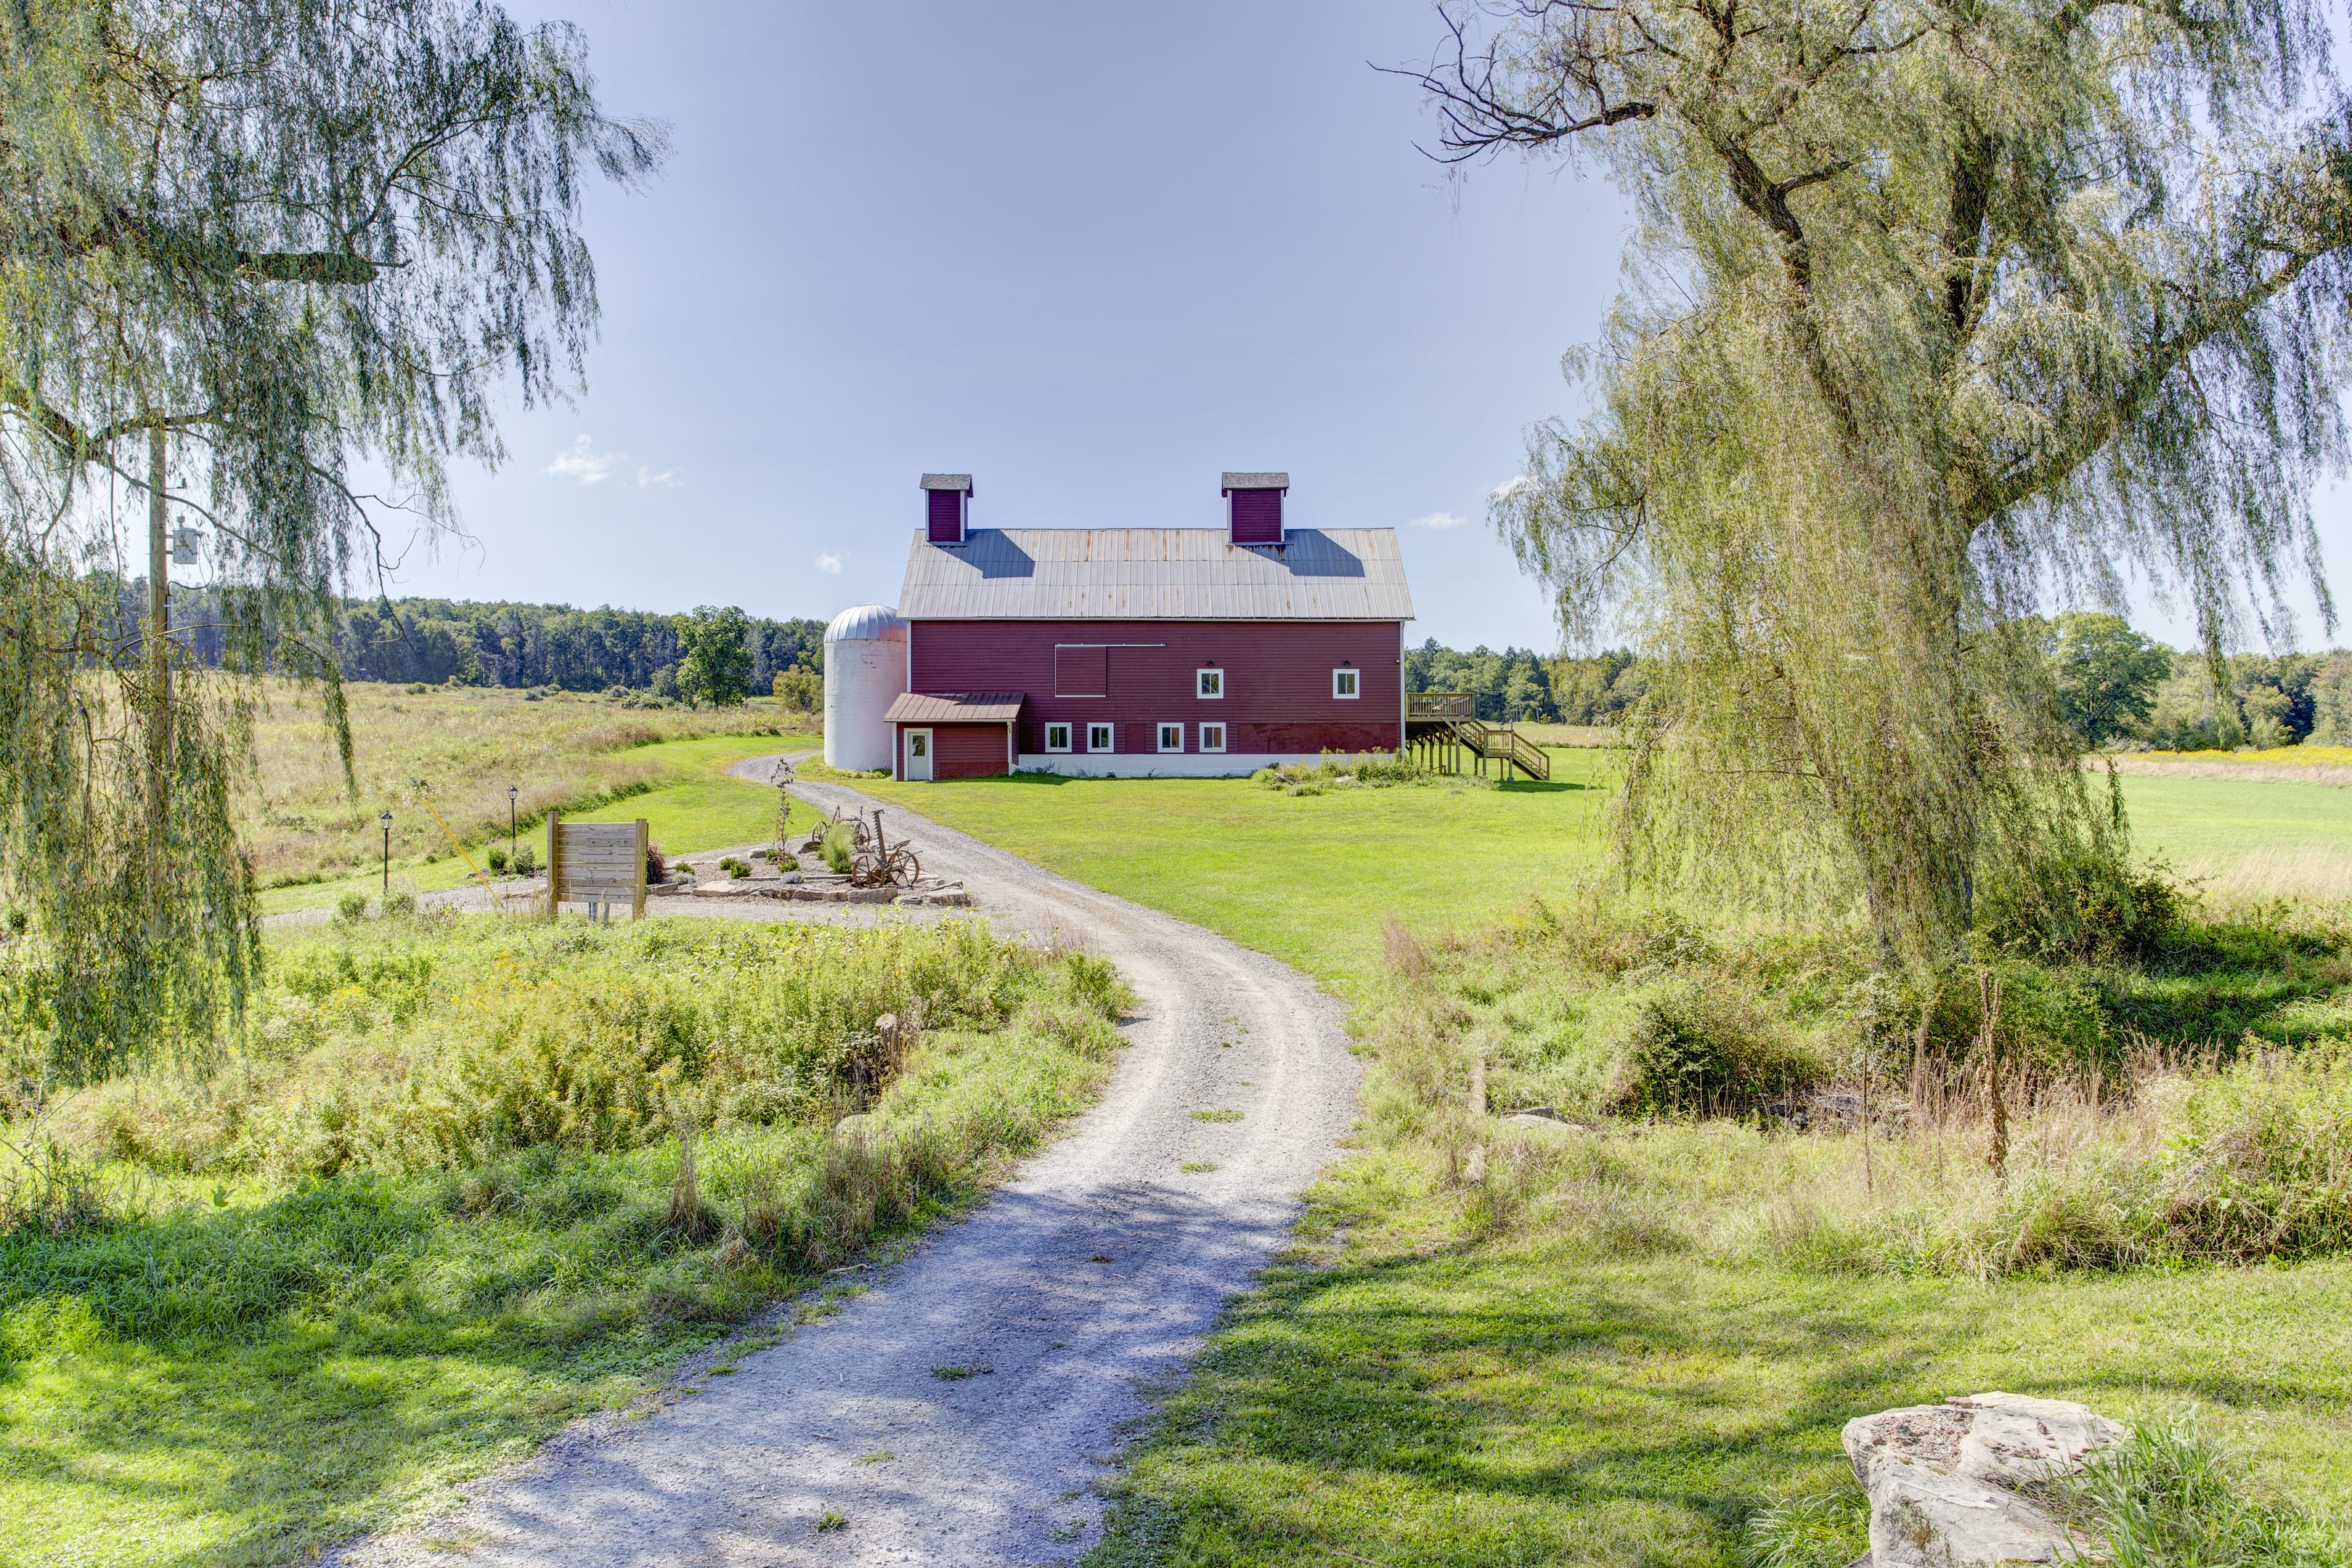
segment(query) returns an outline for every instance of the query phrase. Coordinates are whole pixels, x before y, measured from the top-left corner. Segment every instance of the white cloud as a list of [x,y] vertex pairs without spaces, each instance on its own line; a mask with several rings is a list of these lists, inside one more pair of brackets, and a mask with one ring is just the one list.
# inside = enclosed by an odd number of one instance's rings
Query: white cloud
[[1496,501],[1507,499],[1532,485],[1534,481],[1528,475],[1517,475],[1496,486],[1490,493],[1490,499]]
[[640,489],[651,487],[675,487],[684,485],[684,480],[677,478],[676,469],[667,469],[658,473],[653,473],[646,465],[640,465],[637,470],[637,485]]
[[625,460],[625,454],[596,452],[590,434],[581,434],[570,448],[559,454],[542,472],[550,476],[575,479],[583,486],[603,483],[611,476],[616,465]]
[[1407,527],[1437,530],[1446,530],[1465,526],[1468,519],[1446,511],[1441,510],[1410,519]]
[[819,570],[830,574],[839,574],[843,570],[842,558],[838,552],[826,551],[819,553],[815,559],[815,565]]

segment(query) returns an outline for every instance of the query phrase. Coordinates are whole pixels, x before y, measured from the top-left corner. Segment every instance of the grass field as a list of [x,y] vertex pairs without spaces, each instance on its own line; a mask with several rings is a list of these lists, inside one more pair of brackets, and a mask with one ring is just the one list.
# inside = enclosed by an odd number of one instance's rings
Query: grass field
[[1085,883],[1179,915],[1296,965],[1342,992],[1368,979],[1377,966],[1379,917],[1389,910],[1419,921],[1481,924],[1536,894],[1556,895],[1598,869],[1601,822],[1617,755],[1602,749],[1555,749],[1551,782],[1353,789],[1297,798],[1232,779],[1074,779],[1038,775],[928,784],[859,781],[856,787],[880,800],[894,800]]
[[[1232,779],[1073,779],[1037,775],[924,784],[857,780],[859,789],[902,804],[1081,881],[1193,921],[1302,967],[1343,995],[1360,988],[1375,967],[1380,920],[1391,913],[1414,925],[1476,925],[1535,895],[1570,899],[1601,870],[1606,806],[1621,754],[1603,747],[1556,747],[1551,783],[1358,789],[1300,799]],[[2139,849],[2221,893],[2352,897],[2352,792],[2315,784],[2257,782],[2225,778],[2126,775],[2121,785]]]
[[648,820],[650,838],[670,852],[687,852],[758,841],[772,833],[776,798],[773,789],[725,777],[728,765],[751,756],[812,747],[822,739],[783,728],[786,716],[763,700],[719,712],[621,709],[594,698],[562,696],[527,703],[520,693],[436,688],[415,695],[399,687],[354,687],[352,727],[363,789],[356,805],[346,797],[315,720],[287,703],[262,748],[264,804],[246,825],[267,887],[261,902],[267,913],[331,906],[345,892],[374,893],[382,886],[376,812],[388,809],[394,816],[392,880],[394,891],[428,892],[457,886],[470,873],[424,805],[425,792],[479,864],[483,849],[506,841],[509,782],[522,790],[517,804],[526,842],[551,809],[581,821]]

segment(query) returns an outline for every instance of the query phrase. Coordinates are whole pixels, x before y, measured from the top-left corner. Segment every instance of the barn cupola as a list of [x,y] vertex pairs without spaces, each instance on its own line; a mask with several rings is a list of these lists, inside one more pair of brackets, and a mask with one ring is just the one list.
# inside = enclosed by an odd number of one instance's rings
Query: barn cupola
[[1234,545],[1279,546],[1284,542],[1284,497],[1289,484],[1286,473],[1228,472],[1222,476],[1222,489],[1227,504],[1229,542]]
[[937,546],[961,545],[965,542],[969,523],[970,500],[973,491],[972,476],[962,474],[923,474],[919,485],[926,497],[928,543]]

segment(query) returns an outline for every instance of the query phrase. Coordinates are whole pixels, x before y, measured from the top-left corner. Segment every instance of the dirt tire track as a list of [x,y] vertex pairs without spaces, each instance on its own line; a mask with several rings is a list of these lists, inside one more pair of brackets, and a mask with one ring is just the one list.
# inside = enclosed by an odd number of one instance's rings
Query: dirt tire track
[[[446,1565],[872,1564],[1015,1565],[1075,1558],[1099,1538],[1100,1504],[1090,1489],[1142,1400],[1139,1385],[1176,1369],[1195,1351],[1220,1307],[1285,1242],[1302,1192],[1350,1123],[1358,1074],[1336,1004],[1293,969],[1199,928],[1075,883],[894,806],[887,824],[914,837],[927,870],[964,880],[999,925],[1075,941],[1116,963],[1140,999],[1105,1097],[964,1221],[929,1239],[841,1312],[740,1362],[740,1370],[643,1419],[581,1422],[528,1463],[474,1484],[461,1511],[429,1525],[341,1548],[333,1560],[352,1564]],[[821,809],[874,804],[838,786],[801,783],[794,791]],[[930,1369],[985,1364],[992,1372],[950,1382]],[[1201,1123],[1193,1111],[1238,1108],[1239,1123]],[[753,758],[735,770],[762,779],[772,758]],[[824,1513],[845,1517],[846,1528],[819,1532]]]

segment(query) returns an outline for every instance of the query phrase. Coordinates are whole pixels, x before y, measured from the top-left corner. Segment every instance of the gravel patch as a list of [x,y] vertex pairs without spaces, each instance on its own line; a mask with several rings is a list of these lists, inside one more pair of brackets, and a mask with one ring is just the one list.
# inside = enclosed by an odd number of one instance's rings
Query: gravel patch
[[[604,1416],[578,1424],[527,1463],[474,1484],[456,1515],[339,1549],[329,1560],[353,1565],[885,1564],[1008,1565],[1072,1561],[1098,1540],[1102,1505],[1092,1490],[1151,1385],[1182,1368],[1225,1301],[1286,1241],[1299,1197],[1351,1121],[1359,1067],[1348,1051],[1339,1005],[1293,969],[1199,928],[1060,877],[893,806],[887,822],[914,838],[927,869],[965,882],[997,927],[1079,945],[1115,962],[1140,999],[1106,1096],[966,1219],[918,1243],[839,1312],[706,1376],[707,1356],[672,1400],[639,1418]],[[740,918],[905,919],[901,911],[785,904],[760,899],[690,911]],[[808,781],[794,793],[822,809],[871,807],[848,789]],[[772,757],[739,764],[739,774],[765,780]],[[1202,1122],[1195,1111],[1238,1110],[1238,1120]]]

